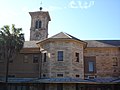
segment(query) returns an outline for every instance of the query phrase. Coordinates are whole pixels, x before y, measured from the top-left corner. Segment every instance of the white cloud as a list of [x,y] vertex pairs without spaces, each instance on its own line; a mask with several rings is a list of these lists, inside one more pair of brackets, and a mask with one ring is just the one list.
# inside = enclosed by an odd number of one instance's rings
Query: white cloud
[[78,8],[78,6],[76,2],[74,1],[70,1],[70,3],[68,5],[69,8]]
[[50,11],[55,11],[69,8],[78,9],[87,9],[92,7],[93,5],[94,7],[95,2],[93,1],[79,1],[73,0],[69,2],[67,8],[66,6],[62,7],[56,6],[51,6],[44,8],[43,9],[43,10]]
[[[80,2],[79,0],[79,6],[81,6],[81,9],[86,9],[92,7],[94,5],[94,1],[88,1],[90,2],[84,1],[86,2]],[[83,4],[80,4],[81,3]]]
[[75,1],[73,0],[69,2],[68,7],[69,8],[74,8],[87,9],[93,6],[95,3],[94,1]]

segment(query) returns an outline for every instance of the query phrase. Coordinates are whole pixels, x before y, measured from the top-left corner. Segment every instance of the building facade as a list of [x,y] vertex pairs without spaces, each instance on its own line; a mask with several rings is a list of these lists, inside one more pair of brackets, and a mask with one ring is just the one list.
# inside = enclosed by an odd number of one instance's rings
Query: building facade
[[[94,89],[87,89],[83,88],[84,84],[93,83],[91,84],[96,83],[97,85],[97,80],[103,80],[107,78],[109,82],[112,78],[113,81],[120,80],[120,40],[82,40],[78,39],[75,37],[66,33],[61,32],[53,36],[48,38],[48,24],[51,19],[48,12],[42,11],[39,11],[35,12],[31,12],[29,13],[31,17],[30,37],[30,41],[25,41],[23,48],[23,49],[12,58],[9,63],[9,77],[12,78],[22,78],[30,78],[39,79],[41,80],[36,80],[37,84],[40,83],[47,83],[47,84],[36,86],[42,88],[41,90],[92,90]],[[6,61],[3,60],[2,52],[0,52],[0,76],[1,78],[5,78],[6,66]],[[102,89],[96,88],[95,90],[104,90]],[[104,80],[103,83],[107,83]],[[34,88],[36,87],[34,84]],[[35,89],[31,89],[29,90],[33,90]],[[25,90],[27,89],[22,89]],[[111,90],[113,89],[108,89]]]

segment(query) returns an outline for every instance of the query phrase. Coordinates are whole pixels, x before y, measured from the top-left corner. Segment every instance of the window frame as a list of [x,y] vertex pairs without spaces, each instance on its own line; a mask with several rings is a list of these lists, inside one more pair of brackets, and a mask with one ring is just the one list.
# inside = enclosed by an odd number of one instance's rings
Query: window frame
[[[33,54],[33,63],[38,63],[39,61],[39,57],[36,53],[34,56]],[[37,57],[37,61],[36,59]]]
[[94,72],[94,61],[88,61],[88,72]]
[[63,73],[59,73],[58,72],[57,77],[63,77],[64,76]]
[[76,74],[76,78],[79,78],[81,76],[78,74]]
[[38,29],[42,27],[42,21],[40,20],[36,20],[35,23],[35,29]]
[[36,20],[35,23],[35,29],[38,29],[38,20]]
[[63,61],[64,59],[64,51],[58,51],[57,54],[57,61]]
[[24,61],[24,63],[28,63],[28,55],[25,54],[24,57],[23,63]]
[[77,63],[78,61],[79,63],[79,53],[77,51],[75,54],[76,59],[75,57]]
[[38,28],[41,28],[42,24],[42,21],[40,19],[38,23]]
[[113,66],[118,66],[118,61],[117,57],[113,57]]
[[[96,57],[94,56],[85,56],[84,59],[84,70],[85,74],[90,73],[88,74],[96,73]],[[89,62],[93,62],[94,63],[93,67],[93,71],[90,70],[89,72]]]
[[47,53],[43,53],[43,61],[46,62],[47,60]]

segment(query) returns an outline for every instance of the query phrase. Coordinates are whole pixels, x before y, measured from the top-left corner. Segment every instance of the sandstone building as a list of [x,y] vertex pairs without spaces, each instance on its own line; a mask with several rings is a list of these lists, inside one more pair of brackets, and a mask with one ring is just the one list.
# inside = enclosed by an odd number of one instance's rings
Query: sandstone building
[[[85,89],[84,84],[97,84],[101,82],[102,83],[113,83],[120,82],[120,40],[80,40],[73,36],[63,32],[61,32],[53,36],[48,38],[48,25],[51,20],[49,13],[50,12],[41,11],[37,11],[35,12],[31,12],[29,13],[31,17],[30,37],[30,41],[25,41],[23,49],[18,53],[16,54],[14,58],[10,60],[9,64],[9,83],[23,83],[22,86],[24,86],[27,84],[23,81],[26,81],[30,83],[37,83],[37,86],[36,84],[28,88],[26,87],[17,87],[21,89],[18,90],[38,90],[36,87],[39,87],[39,90],[99,90],[103,90],[103,88],[97,87],[94,89]],[[2,52],[0,52],[0,77],[3,78],[5,77],[6,64],[3,58]],[[108,85],[108,90],[113,90]],[[0,79],[1,81],[4,79]],[[11,88],[15,88],[13,87],[11,86]],[[9,90],[13,90],[15,89],[11,89]]]

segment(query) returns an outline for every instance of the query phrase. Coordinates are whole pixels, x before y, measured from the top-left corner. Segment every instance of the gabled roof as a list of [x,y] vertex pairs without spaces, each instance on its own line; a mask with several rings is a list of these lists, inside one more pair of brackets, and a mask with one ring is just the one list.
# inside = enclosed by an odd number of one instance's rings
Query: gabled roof
[[38,48],[38,47],[36,43],[40,41],[25,41],[24,44],[23,48]]
[[100,42],[106,44],[108,44],[114,46],[120,46],[120,40],[95,40]]
[[120,40],[85,40],[83,41],[87,42],[87,47],[120,47]]
[[67,34],[63,32],[61,32],[49,38],[73,38],[71,37]]
[[59,33],[51,37],[41,41],[25,41],[24,43],[24,47],[22,48],[38,48],[37,43],[43,42],[50,39],[70,39],[79,41],[87,44],[87,47],[120,47],[120,40],[81,40],[69,34],[62,32]]
[[71,39],[80,40],[71,35],[63,32],[61,32],[49,38],[66,38]]
[[67,33],[61,32],[49,38],[52,39],[71,39],[76,40],[84,43],[87,43],[83,41]]
[[61,40],[59,39],[64,40],[75,40],[81,42],[86,45],[87,43],[81,40],[76,38],[73,36],[63,32],[61,32],[51,37],[44,40],[38,42],[37,44],[45,42],[51,40]]

